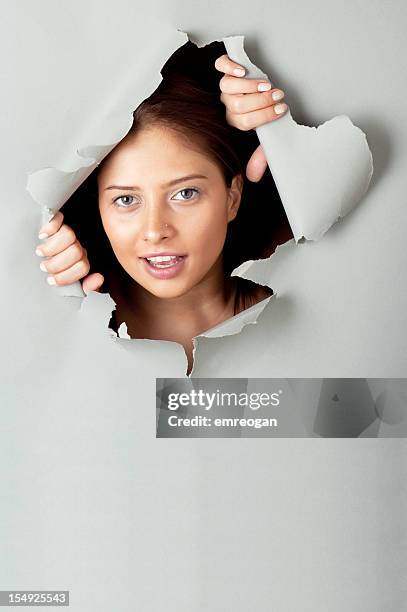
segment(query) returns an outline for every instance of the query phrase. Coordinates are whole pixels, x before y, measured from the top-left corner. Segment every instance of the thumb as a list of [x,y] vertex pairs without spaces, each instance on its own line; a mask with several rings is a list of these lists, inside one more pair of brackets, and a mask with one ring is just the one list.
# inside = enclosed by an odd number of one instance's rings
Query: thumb
[[99,273],[92,273],[85,277],[82,282],[82,286],[83,290],[86,294],[90,291],[98,291],[102,285],[104,281],[104,276]]
[[263,175],[267,167],[267,162],[264,151],[261,145],[259,145],[252,155],[248,162],[246,169],[246,175],[249,180],[253,182],[259,182]]

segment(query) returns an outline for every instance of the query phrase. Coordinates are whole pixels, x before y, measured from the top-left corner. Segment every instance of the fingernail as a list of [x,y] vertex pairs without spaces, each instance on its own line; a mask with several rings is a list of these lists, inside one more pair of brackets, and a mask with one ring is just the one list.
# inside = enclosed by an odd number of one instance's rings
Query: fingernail
[[45,266],[44,262],[41,262],[39,266],[42,271],[47,272],[47,270]]
[[237,76],[244,76],[245,74],[245,69],[243,68],[235,68],[233,71],[233,73]]
[[277,90],[272,93],[272,99],[275,101],[277,101],[283,98],[284,96],[284,95],[283,91],[279,90]]
[[39,248],[38,247],[35,251],[36,255],[40,256],[44,256],[44,255],[43,251]]
[[54,277],[50,276],[48,276],[47,279],[48,284],[51,285],[56,285],[56,281]]
[[287,107],[288,106],[284,103],[280,104],[278,104],[274,106],[274,110],[276,114],[280,114],[286,111]]
[[262,82],[264,83],[258,83],[258,91],[262,92],[267,91],[271,89],[271,83]]
[[39,239],[43,239],[48,238],[48,234],[46,233],[39,233],[38,236]]

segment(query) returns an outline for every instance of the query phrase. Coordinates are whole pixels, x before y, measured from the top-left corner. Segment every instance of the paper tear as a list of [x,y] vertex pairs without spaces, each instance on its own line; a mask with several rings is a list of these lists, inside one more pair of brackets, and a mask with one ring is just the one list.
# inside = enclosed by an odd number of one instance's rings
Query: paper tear
[[116,307],[116,303],[109,294],[91,291],[86,295],[86,299],[81,302],[80,310],[81,316],[87,318],[89,325],[100,329],[100,328],[111,331],[108,327],[108,323],[111,317],[112,312]]
[[274,294],[246,309],[233,317],[194,337],[192,341],[193,343],[193,365],[189,376],[194,376],[195,360],[195,354],[198,347],[200,337],[201,338],[217,338],[240,333],[244,327],[250,324],[256,324],[259,317],[272,299],[276,299],[277,295],[275,292]]
[[265,286],[271,286],[271,262],[278,254],[279,258],[287,254],[296,245],[294,238],[280,245],[278,245],[274,253],[268,259],[249,260],[243,263],[232,272],[231,276],[237,276],[251,281],[257,284]]
[[202,337],[209,338],[222,337],[239,333],[247,324],[255,324],[258,318],[272,298],[276,298],[276,294],[273,294],[243,311],[219,324],[214,327],[209,329],[195,337],[196,338]]
[[[343,217],[354,208],[367,191],[373,172],[373,158],[367,142],[366,135],[345,115],[336,116],[316,128],[297,124],[293,118],[289,109],[285,115],[277,120],[259,127],[256,131],[261,144],[289,221],[294,237],[297,242],[303,237],[309,240],[318,240],[339,218]],[[223,38],[229,57],[247,69],[247,78],[269,78],[250,61],[244,49],[244,35]]]

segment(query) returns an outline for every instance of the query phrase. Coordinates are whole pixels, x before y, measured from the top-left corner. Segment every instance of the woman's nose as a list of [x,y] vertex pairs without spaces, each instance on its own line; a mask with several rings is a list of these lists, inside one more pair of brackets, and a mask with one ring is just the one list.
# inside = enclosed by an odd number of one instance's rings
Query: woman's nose
[[170,236],[172,230],[169,221],[165,219],[161,211],[154,208],[146,211],[142,230],[142,236],[145,241],[158,242]]

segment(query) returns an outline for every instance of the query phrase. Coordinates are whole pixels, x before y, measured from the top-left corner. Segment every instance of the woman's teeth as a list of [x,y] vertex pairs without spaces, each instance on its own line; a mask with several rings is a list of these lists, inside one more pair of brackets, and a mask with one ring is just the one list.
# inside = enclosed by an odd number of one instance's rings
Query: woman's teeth
[[146,258],[149,263],[154,266],[160,268],[164,268],[169,267],[173,265],[179,261],[182,257],[178,256],[157,256],[150,258]]

